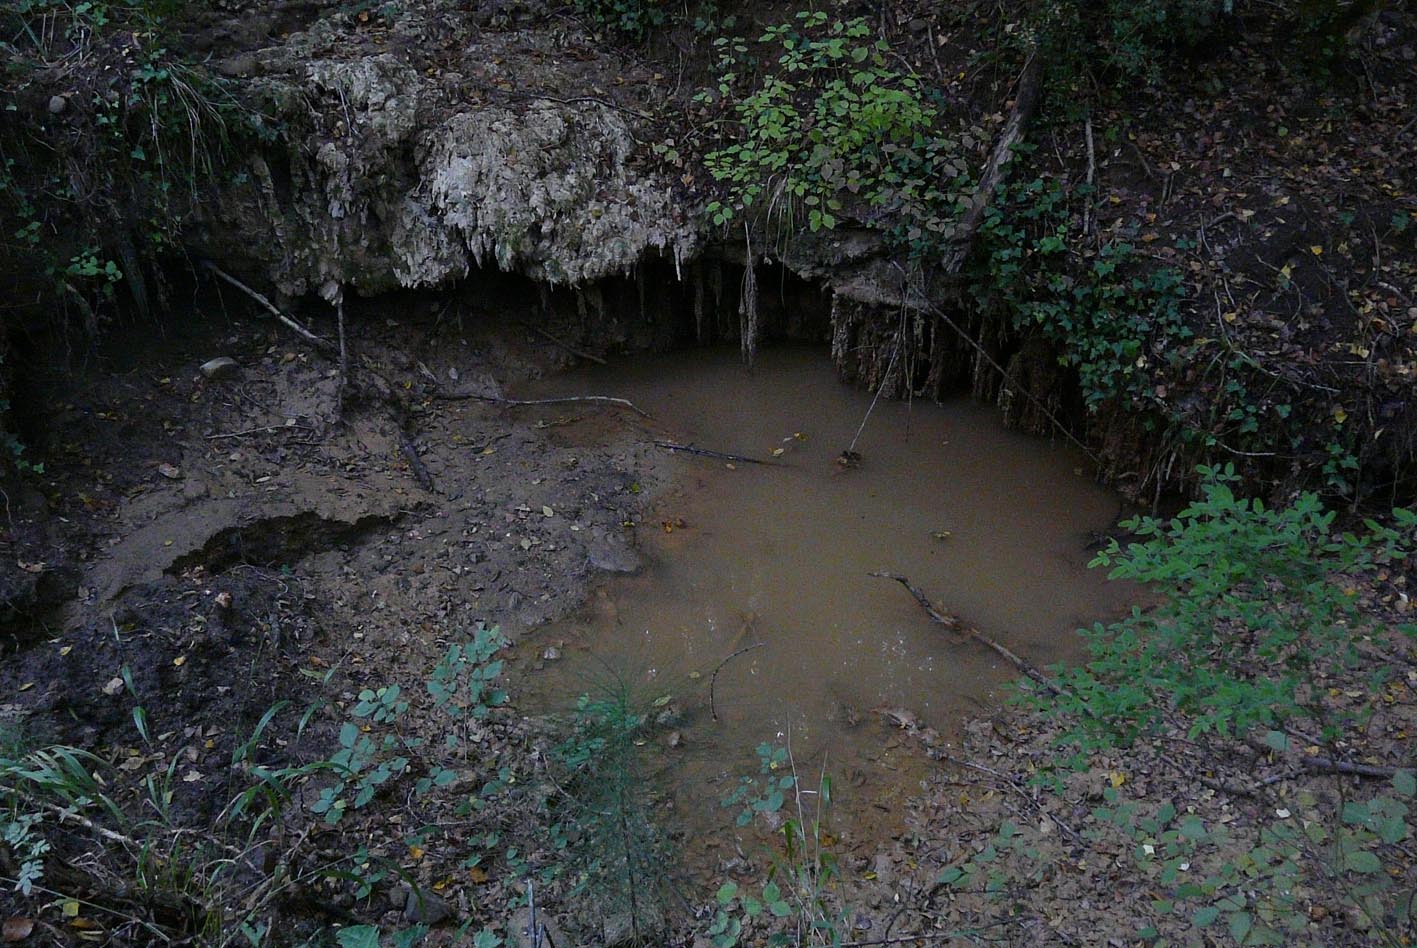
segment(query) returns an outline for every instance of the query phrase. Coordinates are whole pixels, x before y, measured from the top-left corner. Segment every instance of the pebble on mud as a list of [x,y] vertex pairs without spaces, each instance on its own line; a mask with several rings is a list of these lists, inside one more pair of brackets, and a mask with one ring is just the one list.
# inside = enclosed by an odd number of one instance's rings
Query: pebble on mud
[[68,99],[61,95],[54,95],[49,99],[48,106],[49,113],[53,115],[58,115],[63,113],[67,109]]
[[559,659],[561,656],[561,651],[554,646],[548,646],[542,653],[542,659],[546,661],[553,661]]
[[235,376],[239,370],[239,364],[232,358],[223,356],[212,359],[202,365],[199,370],[207,379],[220,380]]

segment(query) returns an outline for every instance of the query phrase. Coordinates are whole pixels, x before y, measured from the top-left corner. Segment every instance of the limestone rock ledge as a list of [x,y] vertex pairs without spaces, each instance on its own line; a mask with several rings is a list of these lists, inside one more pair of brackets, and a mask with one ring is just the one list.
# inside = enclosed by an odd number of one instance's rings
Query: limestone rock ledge
[[[291,297],[345,286],[363,295],[451,284],[476,267],[493,266],[554,284],[580,284],[627,272],[646,257],[662,256],[680,264],[700,248],[695,216],[670,181],[633,167],[634,111],[573,94],[520,92],[516,75],[496,71],[519,34],[500,34],[497,49],[488,49],[435,23],[406,24],[406,36],[444,37],[443,48],[456,48],[433,63],[426,51],[408,43],[352,50],[325,20],[246,60],[243,84],[273,132],[270,147],[247,157],[244,170],[203,209],[194,240],[200,252],[258,273]],[[537,33],[521,33],[526,42],[544,42]]]

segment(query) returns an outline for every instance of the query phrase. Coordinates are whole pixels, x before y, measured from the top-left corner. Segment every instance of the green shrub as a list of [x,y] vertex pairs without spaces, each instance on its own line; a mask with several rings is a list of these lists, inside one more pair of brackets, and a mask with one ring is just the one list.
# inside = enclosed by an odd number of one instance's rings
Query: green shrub
[[1076,370],[1086,405],[1093,410],[1108,401],[1128,410],[1151,401],[1156,363],[1170,357],[1171,347],[1191,334],[1180,317],[1185,291],[1182,275],[1173,268],[1155,266],[1137,259],[1133,245],[1117,239],[1094,246],[1084,236],[1074,234],[1068,194],[1057,180],[1039,178],[1006,187],[990,208],[981,227],[971,288],[980,305],[1004,313],[1017,330],[1041,332],[1057,351],[1063,364]]
[[[705,156],[710,174],[726,186],[726,194],[706,208],[712,222],[718,226],[753,214],[783,234],[804,223],[811,231],[832,230],[847,212],[890,233],[901,243],[921,250],[941,244],[951,233],[959,196],[968,181],[959,139],[942,133],[942,117],[917,74],[888,64],[889,47],[864,19],[834,20],[822,11],[803,12],[791,22],[768,27],[754,43],[741,38],[719,38],[720,74],[716,91],[701,96],[731,102],[731,118],[720,130],[724,145]],[[760,76],[754,65],[760,57],[770,64]]]
[[1090,662],[1062,673],[1063,695],[1032,699],[1075,721],[1072,736],[1086,748],[1112,745],[1179,726],[1192,737],[1207,733],[1240,738],[1257,729],[1282,729],[1290,721],[1317,728],[1326,742],[1335,740],[1361,721],[1360,711],[1337,711],[1325,705],[1318,679],[1356,664],[1355,640],[1377,621],[1365,613],[1347,577],[1366,574],[1406,556],[1417,514],[1394,510],[1396,529],[1367,520],[1365,534],[1333,533],[1334,512],[1325,511],[1317,495],[1307,492],[1280,509],[1236,496],[1233,467],[1223,470],[1201,467],[1201,497],[1168,522],[1146,517],[1125,524],[1143,539],[1124,548],[1114,540],[1092,565],[1111,567],[1110,577],[1146,583],[1165,598],[1157,609],[1088,631]]

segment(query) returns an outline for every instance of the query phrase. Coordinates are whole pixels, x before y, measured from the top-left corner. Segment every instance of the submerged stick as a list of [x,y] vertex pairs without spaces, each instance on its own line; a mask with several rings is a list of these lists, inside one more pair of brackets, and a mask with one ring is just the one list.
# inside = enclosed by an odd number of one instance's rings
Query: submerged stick
[[511,399],[503,397],[470,393],[437,393],[433,397],[440,400],[451,401],[472,400],[515,407],[540,406],[570,403],[591,403],[608,404],[626,408],[646,418],[651,418],[648,414],[626,399],[608,396],[569,396],[553,398],[527,400]]
[[602,365],[607,365],[607,360],[599,356],[573,346],[547,330],[541,327],[525,323],[520,323],[523,327],[541,336],[550,342],[574,356]]
[[710,706],[712,721],[718,722],[718,717],[716,712],[715,693],[716,679],[719,673],[726,664],[736,657],[764,646],[766,643],[760,642],[739,649],[724,658],[716,667],[711,676],[710,685]]
[[914,586],[906,576],[886,571],[876,571],[868,574],[873,577],[893,580],[901,584],[919,604],[930,619],[956,633],[975,640],[988,647],[1053,694],[1062,694],[1062,690],[1035,666],[1000,643],[964,622],[958,616],[940,611],[920,589]]
[[243,292],[262,306],[283,324],[324,353],[331,354],[337,351],[335,346],[326,340],[316,335],[277,307],[265,296],[226,272],[210,261],[204,261],[203,266],[216,276]]
[[723,460],[769,466],[773,466],[771,462],[741,455],[699,448],[670,441],[660,440],[653,440],[653,444],[658,447],[675,452],[681,452]]

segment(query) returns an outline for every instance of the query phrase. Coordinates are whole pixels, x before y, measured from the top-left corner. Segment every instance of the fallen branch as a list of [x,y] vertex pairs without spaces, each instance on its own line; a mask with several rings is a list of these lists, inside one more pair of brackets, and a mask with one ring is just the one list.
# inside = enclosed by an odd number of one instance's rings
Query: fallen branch
[[[1344,760],[1324,755],[1310,755],[1301,753],[1284,761],[1302,769],[1314,773],[1340,774],[1377,779],[1390,779],[1396,775],[1401,768],[1381,765],[1372,765]],[[1253,748],[1266,754],[1275,754],[1275,748],[1252,736],[1247,736],[1245,741]]]
[[203,266],[216,276],[240,290],[260,304],[277,319],[293,331],[325,354],[339,354],[335,345],[316,335],[275,306],[268,298],[221,269],[210,261],[204,261]]
[[282,424],[254,428],[233,432],[216,434],[207,436],[206,440],[219,440],[246,436],[251,434],[264,433],[285,430],[296,430],[315,431],[314,427],[298,424]]
[[716,678],[724,666],[734,658],[763,646],[767,643],[760,642],[739,649],[724,658],[716,667],[711,676],[709,693],[711,716],[713,721],[718,722],[718,717],[716,712],[715,693]]
[[980,642],[998,654],[1054,695],[1063,694],[1062,689],[1031,663],[1019,656],[997,641],[962,621],[959,617],[940,611],[921,590],[914,586],[906,576],[885,571],[878,571],[867,574],[873,577],[893,580],[901,584],[912,596],[932,620],[955,633]]
[[424,490],[433,491],[434,485],[431,475],[419,456],[416,447],[408,436],[400,433],[400,444],[401,450],[408,462],[412,473],[419,484]]
[[433,397],[439,400],[451,401],[472,400],[515,407],[538,406],[572,403],[591,403],[608,404],[626,408],[646,418],[652,417],[628,400],[616,397],[604,396],[570,396],[554,398],[526,400],[512,399],[496,396],[468,393],[436,393]]
[[657,447],[672,451],[730,461],[770,466],[774,466],[770,462],[745,456],[695,447],[662,440],[655,440],[651,442]]
[[339,367],[339,398],[342,405],[349,379],[349,366],[346,333],[345,313],[342,292],[337,305]]
[[974,239],[983,222],[986,213],[998,189],[1006,179],[1007,167],[1013,155],[1013,149],[1021,140],[1038,102],[1042,75],[1042,61],[1035,49],[1030,54],[1018,81],[1013,107],[982,174],[951,239],[951,248],[946,252],[943,263],[945,274],[958,274],[971,250]]

